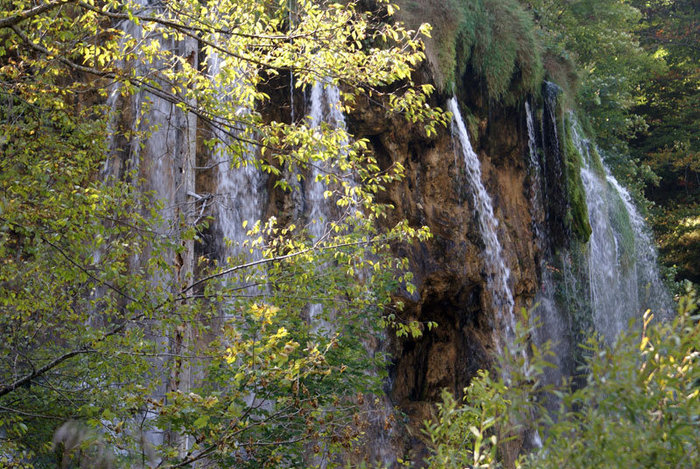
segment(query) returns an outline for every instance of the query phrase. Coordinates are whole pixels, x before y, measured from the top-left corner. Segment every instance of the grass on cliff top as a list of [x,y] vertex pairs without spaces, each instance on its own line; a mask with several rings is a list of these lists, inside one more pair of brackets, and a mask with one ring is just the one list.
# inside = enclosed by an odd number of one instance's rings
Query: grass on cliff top
[[425,22],[432,24],[432,38],[427,45],[427,54],[437,86],[441,89],[448,90],[457,84],[470,65],[485,85],[490,99],[511,104],[527,93],[536,93],[544,75],[541,47],[535,33],[535,25],[530,13],[516,0],[399,0],[399,18],[413,28]]

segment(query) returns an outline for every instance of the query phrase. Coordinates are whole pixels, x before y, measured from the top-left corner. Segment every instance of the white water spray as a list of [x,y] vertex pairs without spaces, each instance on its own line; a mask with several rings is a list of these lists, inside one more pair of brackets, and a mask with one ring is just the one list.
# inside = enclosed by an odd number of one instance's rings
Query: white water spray
[[629,194],[610,173],[607,167],[598,159],[592,143],[582,136],[575,121],[571,128],[573,142],[583,159],[583,164],[580,172],[585,192],[590,224],[592,231],[587,251],[590,293],[594,327],[611,343],[627,328],[631,319],[638,320],[647,307],[667,318],[670,314],[668,294],[661,283],[656,264],[656,252],[643,220],[634,205]]
[[[217,193],[215,199],[217,225],[226,243],[231,242],[223,249],[224,257],[243,255],[242,243],[247,239],[247,232],[262,215],[263,192],[262,187],[262,174],[254,165],[250,156],[255,151],[247,145],[234,140],[244,132],[231,126],[229,131],[219,128],[213,130],[218,142],[214,150],[214,162],[217,167]],[[247,114],[254,108],[252,97],[248,102],[238,103],[234,96],[244,96],[239,90],[245,86],[244,70],[237,70],[239,78],[227,87],[221,86],[220,93],[223,107],[235,106],[234,115],[244,121]],[[227,65],[217,53],[213,52],[207,57],[210,79],[217,84],[222,82],[220,75]]]
[[635,256],[638,286],[638,297],[641,307],[650,309],[662,319],[669,319],[674,315],[672,302],[669,292],[663,283],[658,268],[658,254],[653,240],[644,219],[637,209],[629,193],[610,173],[606,167],[606,178],[608,182],[621,198],[627,210],[634,233],[635,239]]

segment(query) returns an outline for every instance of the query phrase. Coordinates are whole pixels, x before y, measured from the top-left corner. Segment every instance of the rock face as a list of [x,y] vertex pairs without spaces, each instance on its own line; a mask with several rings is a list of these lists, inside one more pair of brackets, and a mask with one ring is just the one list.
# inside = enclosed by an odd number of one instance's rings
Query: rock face
[[[486,271],[483,247],[469,188],[466,184],[464,163],[455,151],[455,143],[449,128],[441,129],[434,138],[426,138],[424,132],[402,120],[385,121],[381,113],[361,106],[348,120],[349,128],[356,136],[368,138],[380,162],[385,167],[399,161],[406,169],[406,179],[389,187],[382,197],[396,207],[387,225],[405,218],[415,227],[428,225],[434,237],[428,243],[397,246],[398,254],[408,257],[417,290],[415,294],[398,293],[405,305],[403,318],[437,323],[438,327],[424,332],[419,339],[391,339],[390,399],[410,419],[404,442],[409,448],[417,446],[423,422],[428,418],[443,388],[459,396],[477,370],[489,367],[494,351],[494,331],[495,315],[484,275]],[[482,180],[493,201],[495,215],[498,219],[498,234],[506,264],[510,271],[510,285],[515,301],[515,312],[530,305],[536,293],[538,281],[536,244],[532,230],[531,204],[528,199],[527,134],[523,109],[486,106],[479,96],[462,96],[462,102],[471,112],[472,142],[482,164]],[[433,105],[445,107],[446,96],[436,96]],[[412,459],[420,460],[420,449]]]

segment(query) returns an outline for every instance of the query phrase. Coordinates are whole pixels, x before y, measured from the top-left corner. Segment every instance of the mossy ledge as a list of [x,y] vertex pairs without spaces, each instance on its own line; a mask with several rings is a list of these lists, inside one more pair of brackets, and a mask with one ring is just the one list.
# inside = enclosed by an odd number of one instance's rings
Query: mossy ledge
[[571,120],[567,118],[564,125],[563,151],[565,161],[568,197],[569,201],[569,208],[567,214],[567,223],[571,230],[578,240],[584,243],[588,241],[592,232],[589,221],[589,217],[584,188],[580,173],[583,163],[583,159],[573,142],[571,124]]
[[536,36],[536,28],[531,14],[516,0],[398,0],[399,9],[398,18],[413,29],[426,22],[432,25],[432,39],[428,40],[426,53],[438,89],[450,91],[470,67],[484,84],[490,100],[502,102],[507,105],[515,103],[530,93],[536,94],[544,76],[542,48]]

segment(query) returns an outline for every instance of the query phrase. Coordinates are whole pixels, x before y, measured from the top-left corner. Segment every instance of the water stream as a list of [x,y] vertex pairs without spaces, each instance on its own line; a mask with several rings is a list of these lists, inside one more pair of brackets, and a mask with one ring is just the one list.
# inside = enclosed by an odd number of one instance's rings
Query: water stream
[[[330,201],[324,195],[328,187],[322,179],[324,171],[327,167],[327,161],[313,161],[310,165],[309,173],[306,180],[305,195],[305,203],[308,216],[308,229],[313,242],[316,243],[322,240],[327,229],[327,223],[332,215]],[[336,86],[318,80],[312,87],[310,95],[310,126],[315,129],[320,128],[323,122],[336,129],[346,130],[345,118],[340,108],[340,91]],[[313,327],[319,331],[324,330],[330,331],[332,328],[329,322],[323,318],[323,305],[319,303],[310,303],[308,312],[310,321]]]
[[672,300],[668,290],[663,283],[659,272],[658,255],[654,242],[644,219],[638,210],[629,193],[610,173],[606,167],[606,179],[610,185],[618,194],[626,208],[634,234],[638,300],[643,309],[649,309],[661,319],[668,320],[674,315]]
[[503,352],[503,340],[506,345],[512,345],[515,335],[514,298],[509,284],[510,276],[510,271],[505,263],[502,247],[497,235],[498,221],[494,214],[492,200],[482,181],[481,166],[479,159],[472,147],[466,127],[461,114],[457,100],[453,97],[448,102],[448,110],[453,114],[452,125],[452,131],[453,135],[459,143],[459,149],[463,157],[468,186],[472,195],[474,210],[477,216],[479,229],[484,243],[483,254],[486,282],[491,298],[493,308],[496,314],[497,326],[494,336],[499,355]]
[[572,141],[583,158],[581,177],[585,191],[590,223],[592,231],[587,252],[591,302],[595,329],[611,343],[623,331],[627,329],[631,320],[639,320],[648,307],[665,318],[670,315],[670,298],[660,279],[658,271],[656,251],[643,219],[634,205],[628,191],[621,186],[598,156],[599,152],[590,141],[583,137],[579,127],[575,121],[571,124]]
[[[543,200],[544,186],[541,163],[542,151],[538,148],[535,121],[529,102],[525,102],[526,123],[528,134],[528,144],[530,196],[533,208],[532,217],[532,228],[537,248],[539,252],[539,288],[535,298],[534,317],[539,321],[539,327],[535,329],[533,338],[538,346],[542,347],[547,341],[551,341],[551,346],[554,356],[548,358],[556,367],[544,369],[544,379],[546,384],[559,384],[564,373],[570,368],[569,359],[571,352],[571,326],[566,314],[562,312],[556,301],[557,281],[554,274],[557,262],[555,255],[552,250],[545,221],[545,205]],[[552,402],[551,408],[555,407],[556,403]]]
[[[228,129],[214,128],[213,132],[218,141],[213,152],[213,159],[217,169],[217,189],[215,197],[216,223],[221,239],[220,253],[225,263],[229,257],[240,257],[246,251],[241,244],[247,239],[247,233],[256,221],[262,218],[262,208],[264,200],[261,171],[252,164],[254,149],[244,143],[234,141],[246,132],[231,125]],[[239,92],[239,88],[246,87],[244,70],[237,69],[236,81],[220,86],[221,105],[228,111],[232,111],[234,116],[243,119],[255,106],[252,98],[242,103],[240,96],[250,95]],[[211,52],[207,58],[210,79],[215,83],[225,83],[221,76],[224,67],[228,66],[216,52]]]
[[[115,83],[110,85],[106,104],[110,113],[107,131],[108,145],[111,155],[102,168],[101,178],[109,183],[109,178],[129,178],[142,192],[151,194],[153,206],[144,208],[144,216],[151,217],[151,207],[158,207],[157,217],[154,222],[157,235],[180,241],[180,219],[187,220],[193,207],[189,202],[190,180],[194,170],[195,126],[193,116],[183,111],[175,104],[144,89],[126,97],[121,95],[121,84]],[[165,38],[157,33],[147,32],[134,21],[123,21],[117,25],[125,34],[125,39],[134,37],[140,45],[152,39],[159,41],[163,49],[184,55],[194,50],[193,40],[178,40],[173,37]],[[176,269],[156,269],[150,274],[149,287],[155,291],[178,293],[180,282],[187,274],[187,268],[180,269],[188,262],[186,258]],[[153,358],[153,365],[160,383],[153,396],[162,399],[171,384],[172,376],[167,357]],[[164,60],[148,64],[144,55],[137,55],[133,62],[119,61],[117,67],[132,67],[136,76],[148,76],[154,70],[172,66]],[[142,436],[144,445],[160,445],[168,433],[160,428],[147,426]],[[172,337],[165,337],[155,328],[143,331],[158,343],[164,353],[174,351]],[[151,247],[142,252],[135,253],[130,260],[130,269],[147,269]],[[188,367],[182,367],[176,379],[182,389],[189,389],[191,378]],[[141,10],[155,8],[148,0],[138,0],[134,5]],[[181,451],[188,450],[189,439],[174,436]],[[156,414],[147,410],[141,418],[142,422],[154,419]],[[172,252],[161,254],[168,259],[183,259]],[[161,81],[153,80],[153,86],[166,86]],[[94,256],[99,259],[99,252]]]
[[[327,166],[327,162],[315,161],[310,166],[309,176],[307,182],[305,198],[310,221],[309,230],[314,242],[318,241],[326,231],[326,223],[331,217],[331,208],[324,194],[328,188],[321,178]],[[313,85],[310,95],[310,127],[318,128],[325,123],[336,129],[346,130],[345,118],[341,109],[340,92],[336,85],[321,82],[317,82]],[[341,142],[342,146],[348,142]]]

